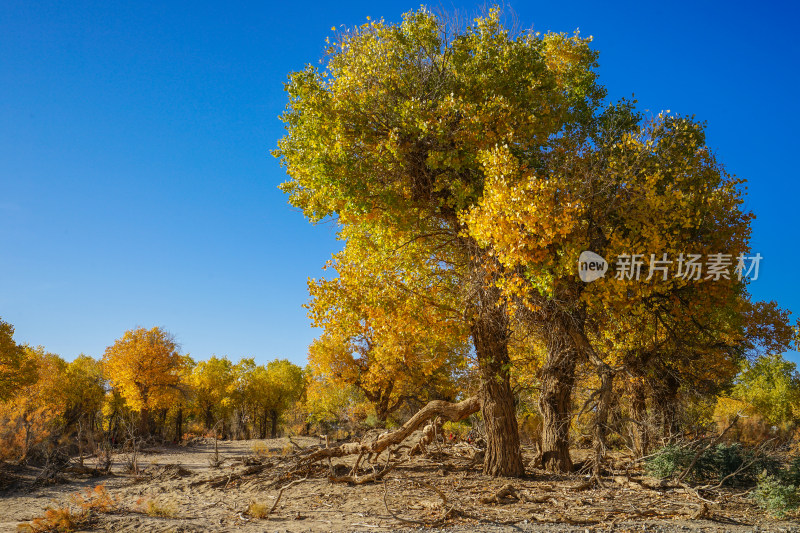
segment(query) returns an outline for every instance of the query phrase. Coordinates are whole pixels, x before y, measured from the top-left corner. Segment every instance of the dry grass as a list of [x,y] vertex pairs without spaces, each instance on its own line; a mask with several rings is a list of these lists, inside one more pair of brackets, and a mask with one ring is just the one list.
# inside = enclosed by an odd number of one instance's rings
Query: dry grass
[[251,446],[251,450],[254,455],[260,458],[273,456],[274,454],[264,443],[260,442],[256,442]]
[[175,518],[177,515],[177,507],[173,502],[167,501],[160,501],[150,498],[139,498],[136,502],[136,506],[139,507],[140,512],[152,517],[169,518]]
[[266,519],[269,513],[271,506],[265,503],[257,502],[251,502],[248,508],[248,513],[251,517],[259,519]]

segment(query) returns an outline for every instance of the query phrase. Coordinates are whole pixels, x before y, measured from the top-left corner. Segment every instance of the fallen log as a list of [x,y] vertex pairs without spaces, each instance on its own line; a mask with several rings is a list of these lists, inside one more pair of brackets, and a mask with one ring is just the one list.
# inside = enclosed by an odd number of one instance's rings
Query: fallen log
[[309,464],[327,458],[331,458],[362,454],[379,454],[391,446],[398,445],[426,422],[434,417],[438,417],[455,422],[462,420],[480,409],[480,400],[476,395],[457,403],[453,403],[440,400],[434,400],[430,402],[399,428],[393,431],[384,433],[371,440],[347,443],[335,447],[316,450],[300,458],[301,464]]

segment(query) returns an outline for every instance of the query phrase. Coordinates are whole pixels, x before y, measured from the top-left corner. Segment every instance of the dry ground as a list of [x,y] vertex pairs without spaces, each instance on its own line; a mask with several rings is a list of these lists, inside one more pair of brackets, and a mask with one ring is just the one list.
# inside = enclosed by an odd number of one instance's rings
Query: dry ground
[[[705,503],[683,489],[652,489],[659,482],[618,470],[604,480],[605,487],[586,487],[586,476],[554,476],[532,469],[527,479],[494,479],[481,475],[479,465],[472,465],[465,447],[430,447],[428,456],[417,456],[388,473],[383,481],[356,486],[327,480],[331,469],[338,475],[347,474],[356,458],[341,459],[293,472],[292,461],[283,454],[290,450],[288,439],[219,442],[222,465],[214,468],[210,463],[214,456],[213,440],[186,447],[165,447],[146,451],[138,461],[143,471],[139,476],[122,471],[126,456],[116,456],[111,475],[99,477],[73,473],[55,485],[31,486],[37,470],[5,468],[0,478],[0,532],[15,531],[18,524],[42,515],[46,507],[69,505],[71,494],[102,483],[119,505],[113,512],[98,514],[84,531],[146,531],[203,532],[207,531],[284,532],[422,530],[517,532],[530,531],[800,531],[798,522],[769,520],[745,497],[731,490],[718,494],[715,503]],[[282,489],[286,486],[273,513],[263,520],[253,517],[248,510],[253,501],[269,511]],[[494,499],[500,489],[511,483],[513,495]],[[303,447],[318,444],[317,439],[297,438],[293,441]],[[371,472],[372,466],[367,464],[361,475]],[[309,477],[288,487],[287,483]],[[386,460],[379,457],[377,469]]]

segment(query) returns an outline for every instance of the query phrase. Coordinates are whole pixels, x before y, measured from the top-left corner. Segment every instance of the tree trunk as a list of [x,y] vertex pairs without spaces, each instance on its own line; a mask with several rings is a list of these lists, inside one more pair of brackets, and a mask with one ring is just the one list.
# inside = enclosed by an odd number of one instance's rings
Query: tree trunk
[[498,290],[493,288],[484,291],[484,299],[480,313],[472,325],[471,331],[481,377],[481,410],[486,430],[487,440],[483,469],[483,473],[492,476],[520,477],[525,474],[520,445],[514,397],[510,384],[509,374],[510,360],[508,350],[508,321],[505,307],[498,305]]
[[278,430],[279,414],[277,410],[274,409],[270,410],[271,432],[271,438],[276,439],[278,436]]
[[644,457],[649,452],[649,435],[647,423],[646,392],[645,384],[641,378],[634,378],[631,383],[631,407],[633,422],[632,433],[635,452],[638,458]]
[[182,442],[183,428],[183,409],[182,405],[178,407],[176,418],[175,429],[175,442],[179,444]]
[[378,399],[374,406],[379,427],[385,427],[389,412],[389,406],[391,393],[393,389],[393,383],[389,383]]
[[559,325],[552,325],[547,340],[547,358],[542,373],[539,407],[542,418],[542,441],[541,446],[543,467],[548,471],[561,473],[572,472],[573,466],[569,451],[569,434],[572,404],[571,395],[575,378],[575,369],[578,353],[566,331]]
[[658,384],[654,391],[654,404],[659,414],[662,436],[669,442],[673,442],[678,436],[679,431],[678,422],[678,391],[681,384],[676,377],[671,373],[667,371],[662,382]]
[[140,414],[140,427],[141,437],[148,437],[151,433],[151,428],[150,413],[148,408],[142,408]]
[[593,474],[598,477],[602,474],[603,465],[607,451],[607,441],[608,423],[613,400],[613,382],[615,375],[615,370],[603,360],[599,353],[595,350],[585,332],[583,319],[578,320],[573,316],[572,320],[565,321],[572,344],[581,356],[587,360],[594,368],[600,383],[599,387],[592,395],[594,402],[594,417],[592,423],[592,432],[594,456],[593,461]]
[[259,421],[259,439],[267,439],[267,427],[269,416],[268,414],[269,410],[265,407],[263,411],[263,415]]
[[600,387],[597,392],[597,400],[595,413],[595,417],[593,423],[593,437],[594,459],[593,469],[595,477],[601,475],[607,451],[607,432],[609,416],[613,399],[613,381],[615,374],[612,368],[603,361],[599,359],[592,360],[600,381]]

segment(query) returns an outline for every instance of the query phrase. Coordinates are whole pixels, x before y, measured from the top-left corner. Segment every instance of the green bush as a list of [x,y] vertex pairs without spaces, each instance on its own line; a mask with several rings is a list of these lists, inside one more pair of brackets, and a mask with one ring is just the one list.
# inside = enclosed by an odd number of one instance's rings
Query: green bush
[[667,445],[659,450],[650,458],[645,462],[645,469],[648,474],[655,477],[663,479],[672,477],[681,472],[688,466],[695,452],[687,448],[675,445]]
[[[742,471],[724,481],[727,485],[741,484],[754,484],[759,472],[765,471],[770,475],[778,472],[778,462],[761,452],[757,456],[755,451],[743,448],[739,443],[729,444],[721,443],[706,450],[702,453],[690,471],[688,476],[691,481],[696,482],[717,483],[735,472],[744,465],[749,464]],[[647,461],[645,467],[647,472],[654,477],[667,478],[678,475],[687,468],[696,454],[696,450],[672,445],[663,448]],[[800,463],[797,468],[800,474]]]
[[778,475],[781,480],[784,484],[793,485],[800,487],[800,456],[797,456],[790,460],[786,467],[779,472]]
[[764,472],[758,476],[757,485],[752,495],[757,505],[777,518],[783,518],[787,513],[796,510],[800,504],[800,492],[797,485],[785,483],[781,475],[772,475]]

